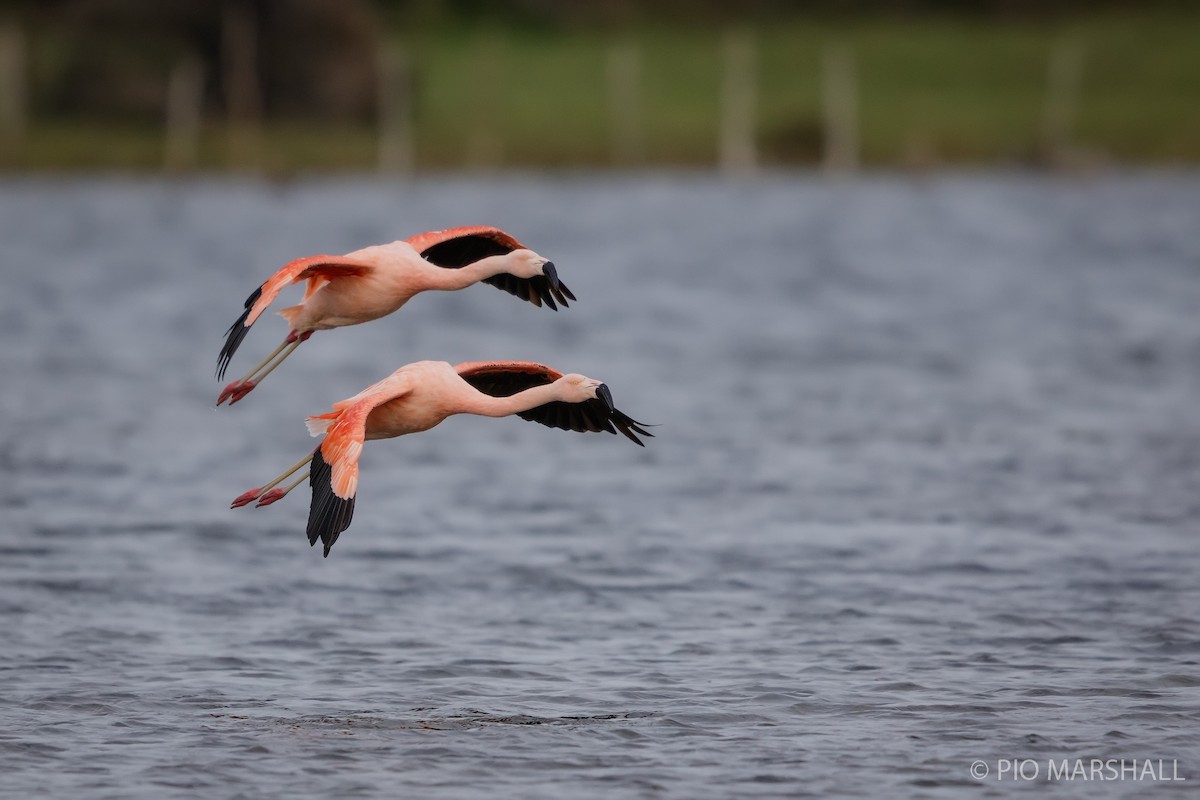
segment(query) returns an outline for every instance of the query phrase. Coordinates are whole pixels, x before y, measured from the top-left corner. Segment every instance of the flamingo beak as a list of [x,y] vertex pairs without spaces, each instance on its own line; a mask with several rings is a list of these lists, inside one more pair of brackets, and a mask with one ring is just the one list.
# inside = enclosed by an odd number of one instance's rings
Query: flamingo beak
[[544,276],[548,281],[552,289],[557,290],[559,289],[560,283],[557,274],[556,268],[553,262],[547,261],[542,267],[542,271]]
[[596,387],[596,397],[604,402],[607,408],[610,413],[615,410],[611,393],[607,385],[603,383]]

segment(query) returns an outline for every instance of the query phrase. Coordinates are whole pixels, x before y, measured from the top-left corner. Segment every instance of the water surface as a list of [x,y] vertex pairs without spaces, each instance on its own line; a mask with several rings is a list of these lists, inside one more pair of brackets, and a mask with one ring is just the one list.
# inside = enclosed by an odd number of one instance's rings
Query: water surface
[[[990,796],[1045,788],[1046,758],[1164,759],[1188,780],[1156,783],[1057,781],[1060,795],[1088,797],[1194,792],[1200,776],[1200,225],[1200,178],[1126,174],[1087,180],[965,175],[923,179],[880,177],[839,184],[797,175],[735,185],[700,176],[434,178],[407,184],[317,179],[284,185],[220,181],[12,180],[0,184],[0,369],[0,773],[5,793],[65,797],[602,797]],[[660,428],[644,451],[617,436],[568,434],[516,420],[455,418],[427,434],[367,446],[356,518],[326,561],[305,542],[302,492],[268,509],[229,511],[231,498],[274,475],[312,447],[301,420],[416,359],[531,359],[606,380],[620,409]],[[501,225],[553,260],[580,302],[555,315],[486,287],[415,299],[401,314],[369,325],[317,335],[241,405],[214,410],[216,353],[245,296],[271,271],[300,254],[339,253],[432,228],[479,223]],[[270,316],[254,328],[229,371],[237,375],[279,342],[286,326]],[[996,780],[1000,758],[1041,762],[1041,780]],[[968,771],[977,759],[992,771],[981,781]]]

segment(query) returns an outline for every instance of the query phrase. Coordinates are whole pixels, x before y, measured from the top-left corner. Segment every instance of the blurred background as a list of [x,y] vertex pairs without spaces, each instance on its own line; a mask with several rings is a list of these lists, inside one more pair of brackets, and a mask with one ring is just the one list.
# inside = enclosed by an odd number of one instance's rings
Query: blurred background
[[[1073,758],[1177,759],[1183,793],[1200,777],[1200,413],[1200,170],[1200,3],[1102,0],[651,0],[0,0],[0,677],[0,774],[12,797],[210,797],[705,798],[995,796],[1010,784],[972,779],[972,761]],[[314,446],[300,422],[408,362],[531,359],[606,380],[623,412],[659,426],[644,450],[611,436],[576,436],[515,420],[460,418],[420,435],[365,448],[356,517],[328,560],[305,544],[306,491],[260,512],[228,506]],[[560,313],[530,307],[489,287],[422,295],[393,318],[318,334],[235,409],[215,409],[217,353],[247,294],[288,261],[463,224],[497,225],[553,260],[579,301]],[[285,324],[270,314],[254,327],[225,378],[238,378],[285,336]],[[1056,798],[1132,796],[1084,781],[1056,785]]]
[[749,0],[555,2],[550,0],[5,0],[0,6],[0,170],[229,170],[279,174],[332,170],[405,172],[510,168],[715,167],[732,174],[781,167],[926,169],[943,165],[1015,165],[1075,169],[1108,165],[1195,162],[1200,155],[1200,4],[1149,0]]

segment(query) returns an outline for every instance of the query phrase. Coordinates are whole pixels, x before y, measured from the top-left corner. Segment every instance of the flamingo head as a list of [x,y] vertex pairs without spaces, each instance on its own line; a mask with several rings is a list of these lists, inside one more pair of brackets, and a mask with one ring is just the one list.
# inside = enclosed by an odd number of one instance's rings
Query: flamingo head
[[531,278],[544,275],[552,285],[558,285],[558,279],[555,266],[553,262],[531,250],[520,248],[509,253],[507,257],[508,263],[508,272],[521,278]]
[[613,411],[613,403],[610,390],[603,382],[578,374],[573,373],[565,375],[557,381],[561,389],[563,402],[579,403],[594,399],[599,399],[606,405],[609,411]]

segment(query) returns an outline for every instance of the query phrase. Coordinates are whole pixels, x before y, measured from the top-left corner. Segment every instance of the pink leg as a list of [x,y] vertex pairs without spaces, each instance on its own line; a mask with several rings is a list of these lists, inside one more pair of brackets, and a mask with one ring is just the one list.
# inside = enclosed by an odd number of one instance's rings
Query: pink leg
[[217,402],[218,406],[229,400],[230,405],[234,404],[251,392],[261,381],[295,350],[301,342],[305,341],[312,335],[313,331],[306,331],[302,333],[292,330],[282,344],[257,366],[242,378],[226,385],[218,397]]

